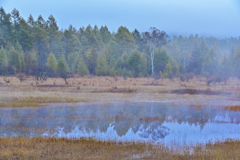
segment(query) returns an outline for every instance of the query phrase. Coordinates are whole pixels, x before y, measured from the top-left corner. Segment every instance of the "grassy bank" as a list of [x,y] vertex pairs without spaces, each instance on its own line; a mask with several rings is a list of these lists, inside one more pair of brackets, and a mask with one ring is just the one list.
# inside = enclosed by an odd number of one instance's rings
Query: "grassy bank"
[[86,98],[82,98],[64,97],[30,97],[26,98],[10,97],[12,98],[7,98],[3,101],[5,102],[0,102],[0,107],[38,107],[43,106],[43,102],[46,107],[47,103],[71,103],[84,102],[88,102],[88,99]]
[[112,159],[168,159],[212,159],[231,159],[235,160],[240,158],[240,141],[228,141],[220,143],[211,144],[207,144],[205,147],[201,146],[193,147],[193,151],[191,155],[186,148],[185,148],[183,153],[173,151],[166,147],[160,146],[155,146],[151,144],[142,143],[138,142],[125,142],[105,141],[101,141],[91,138],[70,139],[46,138],[33,138],[23,139],[19,138],[0,138],[0,159]]

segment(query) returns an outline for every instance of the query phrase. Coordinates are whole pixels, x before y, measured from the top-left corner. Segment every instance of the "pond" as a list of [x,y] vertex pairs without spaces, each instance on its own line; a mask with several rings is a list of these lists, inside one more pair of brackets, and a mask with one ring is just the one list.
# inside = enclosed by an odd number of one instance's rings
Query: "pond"
[[108,139],[126,141],[141,141],[171,145],[190,145],[203,144],[207,142],[223,141],[229,138],[234,139],[240,139],[240,112],[229,111],[218,105],[224,103],[211,103],[211,106],[207,103],[200,106],[179,104],[173,104],[169,102],[127,102],[129,103],[103,104],[79,104],[76,106],[56,106],[36,108],[0,108],[0,137],[23,136],[23,137],[44,136],[49,136],[74,138],[85,137],[93,137],[106,140]]

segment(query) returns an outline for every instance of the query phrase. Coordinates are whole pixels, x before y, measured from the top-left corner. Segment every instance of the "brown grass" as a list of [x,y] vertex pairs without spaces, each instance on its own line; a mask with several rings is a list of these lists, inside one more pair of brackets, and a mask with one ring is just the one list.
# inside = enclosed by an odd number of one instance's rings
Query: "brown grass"
[[0,107],[40,107],[41,105],[37,103],[22,102],[1,102],[0,105]]
[[15,98],[11,98],[5,99],[5,102],[0,102],[0,107],[39,107],[44,105],[42,104],[43,102],[46,107],[46,103],[71,103],[84,102],[88,102],[88,99],[86,98],[82,98],[64,97],[35,97],[23,98],[13,97]]
[[30,97],[28,98],[15,98],[11,99],[14,100],[14,99],[19,102],[23,102],[36,103],[72,103],[83,102],[87,102],[88,100],[89,99],[85,99],[70,97]]
[[193,148],[193,152],[190,154],[188,147],[184,147],[176,151],[170,149],[161,145],[154,145],[150,143],[130,142],[102,141],[91,138],[70,139],[60,138],[28,138],[24,139],[20,137],[14,137],[10,138],[0,138],[0,159],[103,159],[107,159],[111,160],[116,159],[162,159],[164,160],[173,159],[231,159],[235,160],[240,158],[240,141],[233,141],[229,140],[225,142],[220,142],[213,144],[210,143],[205,146],[200,145]]
[[[83,77],[77,78],[77,77],[68,79],[68,85],[66,85],[63,79],[57,78],[50,78],[46,81],[34,81],[32,77],[30,77],[23,82],[20,82],[16,77],[9,77],[11,83],[5,83],[3,79],[5,78],[0,76],[0,81],[4,84],[0,86],[0,102],[10,102],[16,98],[28,100],[31,97],[39,99],[37,103],[50,103],[65,102],[69,103],[77,101],[80,102],[101,102],[130,101],[147,101],[176,100],[183,101],[196,99],[202,101],[231,98],[237,100],[234,96],[240,95],[240,92],[236,90],[230,91],[227,89],[232,88],[238,88],[239,80],[232,78],[228,81],[226,86],[220,83],[212,84],[208,87],[205,81],[196,77],[188,82],[181,82],[178,77],[171,81],[168,79],[162,79],[156,80],[152,78],[129,78],[125,79],[122,77]],[[68,97],[73,100],[68,100],[64,97]]]
[[225,107],[226,111],[227,110],[238,112],[240,111],[240,106],[231,106],[229,107]]

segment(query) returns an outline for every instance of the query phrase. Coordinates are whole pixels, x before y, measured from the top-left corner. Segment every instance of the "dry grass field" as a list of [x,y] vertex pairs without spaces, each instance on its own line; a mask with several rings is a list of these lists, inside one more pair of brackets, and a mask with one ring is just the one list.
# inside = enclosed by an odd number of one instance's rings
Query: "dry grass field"
[[[207,85],[205,77],[195,77],[188,82],[181,82],[178,77],[173,80],[163,79],[156,80],[152,78],[134,78],[112,77],[92,77],[77,77],[68,79],[68,84],[65,83],[63,79],[57,78],[48,79],[47,81],[35,81],[32,77],[28,77],[25,81],[21,82],[15,77],[0,77],[0,106],[30,106],[26,103],[32,103],[33,106],[38,106],[40,102],[45,104],[50,103],[56,103],[60,102],[71,103],[82,102],[95,103],[131,101],[184,101],[189,100],[196,101],[219,100],[217,99],[226,100],[238,100],[240,96],[240,80],[233,78],[229,79],[226,86],[224,83],[218,83]],[[6,79],[10,81],[10,83],[5,83]],[[23,103],[17,105],[16,103]]]

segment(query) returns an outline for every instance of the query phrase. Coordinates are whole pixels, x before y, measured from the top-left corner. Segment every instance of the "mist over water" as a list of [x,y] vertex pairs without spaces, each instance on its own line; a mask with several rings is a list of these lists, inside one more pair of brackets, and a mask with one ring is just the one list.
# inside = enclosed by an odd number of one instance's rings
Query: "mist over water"
[[80,104],[78,106],[31,108],[25,108],[21,109],[13,108],[2,108],[0,114],[0,136],[21,136],[26,137],[43,136],[48,136],[72,138],[89,137],[93,137],[106,140],[110,139],[120,141],[141,141],[165,144],[168,145],[178,145],[183,146],[190,145],[203,144],[210,141],[223,141],[229,138],[234,139],[239,139],[240,131],[240,112],[227,111],[217,105],[209,107],[207,104],[200,107],[185,105],[173,105],[170,103],[148,102],[138,102],[134,103],[123,103],[103,105],[104,104]]

